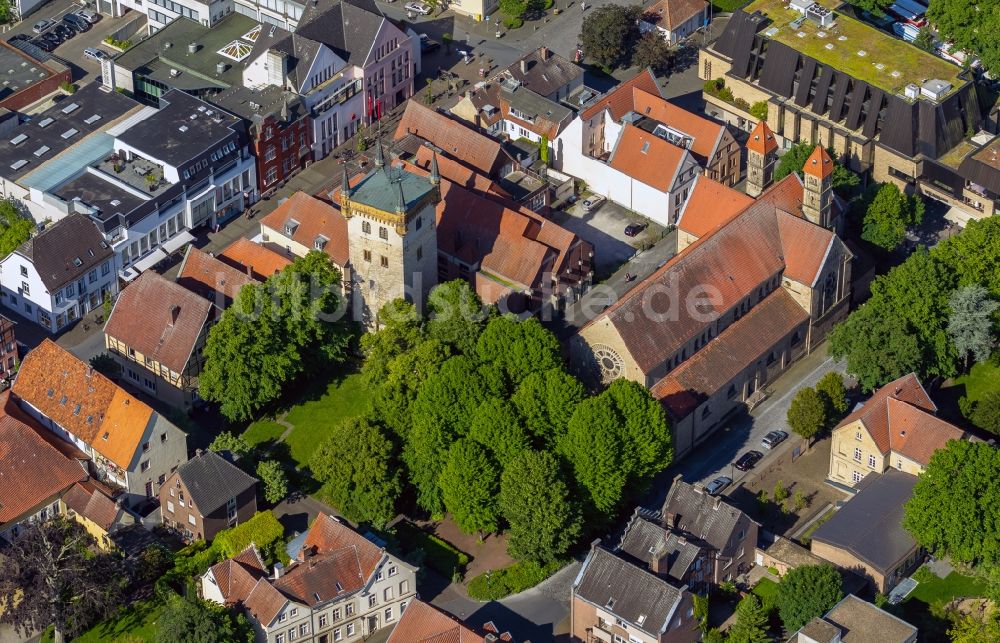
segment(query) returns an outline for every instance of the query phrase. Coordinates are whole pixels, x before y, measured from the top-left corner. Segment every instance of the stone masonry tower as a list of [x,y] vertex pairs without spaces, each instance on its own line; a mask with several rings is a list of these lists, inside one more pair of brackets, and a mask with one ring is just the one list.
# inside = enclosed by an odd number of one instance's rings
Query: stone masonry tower
[[810,221],[825,228],[832,228],[831,216],[833,195],[832,190],[832,177],[834,166],[832,158],[822,146],[817,145],[803,167],[803,203],[802,208],[804,216]]
[[762,120],[757,123],[746,144],[747,154],[747,174],[746,193],[752,197],[757,197],[771,184],[777,156],[778,145],[773,133],[764,121]]
[[436,204],[440,201],[440,179],[436,156],[432,161],[430,177],[423,177],[386,163],[381,144],[376,143],[375,167],[353,187],[349,186],[345,168],[341,193],[341,208],[348,225],[349,258],[352,269],[352,304],[355,318],[371,330],[379,327],[377,315],[386,302],[402,297],[415,304],[422,313],[430,290],[437,282]]

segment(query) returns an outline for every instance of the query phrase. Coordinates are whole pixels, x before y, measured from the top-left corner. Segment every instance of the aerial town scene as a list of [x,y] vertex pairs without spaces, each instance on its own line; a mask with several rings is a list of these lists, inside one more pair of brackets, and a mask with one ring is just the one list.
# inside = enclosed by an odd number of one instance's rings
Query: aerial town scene
[[1000,643],[1000,0],[0,0],[0,643]]

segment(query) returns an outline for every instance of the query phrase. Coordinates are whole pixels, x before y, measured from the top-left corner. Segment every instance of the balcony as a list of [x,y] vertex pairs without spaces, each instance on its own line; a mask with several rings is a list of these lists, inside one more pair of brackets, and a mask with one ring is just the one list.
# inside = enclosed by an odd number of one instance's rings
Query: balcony
[[606,643],[613,643],[613,637],[611,633],[597,626],[593,626],[592,628],[588,628],[588,643],[595,643],[599,641]]
[[149,195],[155,197],[169,188],[172,185],[163,178],[163,167],[146,159],[137,156],[127,159],[121,154],[115,153],[98,163],[97,169],[109,176]]

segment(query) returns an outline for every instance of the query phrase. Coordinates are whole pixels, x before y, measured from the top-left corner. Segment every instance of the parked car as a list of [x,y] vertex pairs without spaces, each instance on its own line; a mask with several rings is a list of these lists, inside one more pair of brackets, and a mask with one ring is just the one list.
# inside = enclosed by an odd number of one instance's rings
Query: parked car
[[598,195],[594,195],[583,201],[582,205],[584,210],[587,211],[595,210],[601,206],[606,201],[605,197]]
[[64,22],[71,24],[75,29],[81,33],[87,31],[91,28],[91,24],[88,20],[77,14],[72,12],[66,14],[63,18]]
[[720,476],[709,483],[705,488],[705,492],[710,496],[714,496],[719,494],[732,483],[732,479],[726,476]]
[[76,12],[76,14],[85,19],[89,23],[93,24],[99,21],[101,17],[100,14],[94,12],[88,9],[84,9]]
[[32,38],[25,34],[16,34],[7,39],[7,42],[12,43],[20,41],[28,41]]
[[33,33],[40,34],[53,26],[55,25],[54,21],[48,19],[44,19],[34,24],[33,29]]
[[643,223],[634,223],[626,226],[624,233],[627,236],[631,237],[635,237],[647,228],[647,224]]
[[415,13],[422,15],[427,15],[431,13],[431,8],[427,5],[421,2],[409,2],[404,5],[404,7],[407,11]]
[[421,50],[424,53],[429,53],[435,51],[440,48],[440,43],[430,38],[427,34],[421,33],[419,35]]
[[785,440],[789,436],[785,431],[777,430],[773,430],[766,434],[760,444],[765,448],[770,450]]
[[50,30],[40,35],[39,38],[40,39],[50,43],[53,48],[57,47],[64,41],[60,36],[56,34],[54,30]]
[[68,20],[64,17],[61,21],[57,23],[56,28],[62,27],[63,28],[72,34],[70,37],[74,36],[79,33],[83,31],[79,28],[72,22]]
[[31,44],[36,46],[46,52],[51,52],[56,48],[56,44],[47,39],[41,37],[37,37],[29,41]]
[[763,458],[763,454],[758,451],[752,450],[743,454],[734,464],[736,468],[742,471],[749,471],[758,462]]
[[77,34],[72,28],[64,23],[60,22],[52,30],[53,33],[59,37],[62,42],[67,41]]
[[108,58],[108,54],[102,50],[94,48],[86,48],[83,53],[86,57],[99,62],[107,58]]

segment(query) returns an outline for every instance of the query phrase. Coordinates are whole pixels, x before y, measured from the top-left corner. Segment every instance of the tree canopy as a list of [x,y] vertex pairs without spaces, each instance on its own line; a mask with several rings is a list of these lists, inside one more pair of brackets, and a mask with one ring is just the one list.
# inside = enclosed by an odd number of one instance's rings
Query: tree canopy
[[632,57],[632,65],[642,68],[649,68],[656,74],[664,74],[668,71],[672,58],[672,53],[670,47],[658,30],[653,30],[641,35],[637,40]]
[[242,632],[238,632],[237,625],[231,611],[224,607],[195,597],[182,597],[174,595],[168,599],[156,623],[155,643],[217,643],[242,641],[252,643],[253,639],[253,631],[244,620]]
[[952,43],[956,50],[965,51],[978,57],[983,67],[995,77],[1000,70],[1000,49],[996,45],[996,34],[1000,32],[1000,2],[996,0],[988,0],[981,2],[967,2],[963,0],[933,0],[927,11],[927,19],[936,28],[941,39]]
[[830,564],[824,565],[799,566],[788,571],[781,579],[778,585],[777,605],[781,619],[786,631],[795,632],[813,618],[824,614],[843,598],[841,574]]
[[726,639],[728,643],[768,643],[771,639],[767,632],[768,616],[759,599],[756,595],[751,593],[742,599],[737,606],[735,620],[728,630]]
[[[775,170],[773,179],[775,183],[789,174],[794,172],[801,177],[806,162],[815,149],[815,145],[806,142],[797,144],[785,151],[781,157]],[[849,170],[836,160],[838,156],[831,150],[827,151],[834,160],[834,172],[831,180],[832,188],[838,191],[842,191],[857,186],[860,180],[857,174]]]
[[827,415],[831,418],[844,415],[848,409],[847,392],[842,375],[835,371],[830,371],[821,378],[816,384],[815,389],[823,398],[827,405]]
[[810,440],[818,434],[827,424],[827,403],[823,396],[811,387],[806,387],[799,390],[793,399],[787,413],[787,420],[790,427],[797,435]]
[[884,183],[868,194],[861,235],[863,239],[887,251],[892,251],[901,245],[905,239],[907,228],[921,224],[924,212],[924,205],[920,197],[904,194],[894,183]]
[[439,480],[444,506],[463,532],[484,534],[498,531],[500,517],[498,500],[499,486],[499,466],[481,446],[469,440],[460,440],[451,445]]
[[995,322],[994,315],[1000,306],[1000,302],[991,299],[989,291],[982,285],[975,284],[955,289],[949,300],[951,311],[948,320],[947,331],[960,357],[964,358],[970,356],[977,361],[983,361],[989,358],[995,346],[994,329]]
[[630,66],[631,56],[640,37],[638,22],[643,12],[642,5],[629,5],[609,4],[589,10],[583,20],[580,38],[585,54],[598,65],[606,69]]
[[256,475],[260,480],[263,487],[263,494],[268,503],[276,504],[282,500],[288,493],[289,488],[287,476],[281,462],[274,460],[265,460],[258,463],[256,469]]
[[427,324],[427,334],[429,338],[436,339],[457,353],[470,354],[475,347],[488,313],[479,297],[465,280],[455,280],[435,286],[431,291],[428,299],[429,317]]
[[29,239],[35,228],[35,224],[33,220],[22,215],[15,205],[12,199],[0,199],[0,259],[4,258]]
[[865,10],[879,17],[885,15],[885,11],[893,4],[893,0],[853,0],[849,3],[861,10]]

